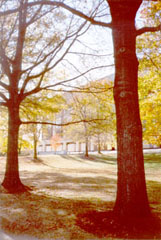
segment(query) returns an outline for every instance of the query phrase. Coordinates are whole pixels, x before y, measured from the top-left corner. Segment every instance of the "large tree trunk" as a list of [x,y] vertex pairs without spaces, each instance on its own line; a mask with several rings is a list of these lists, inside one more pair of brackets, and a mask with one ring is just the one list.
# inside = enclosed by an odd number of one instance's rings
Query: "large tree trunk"
[[2,183],[2,184],[8,191],[13,192],[17,192],[24,191],[25,189],[24,185],[21,182],[19,175],[18,155],[18,137],[20,124],[19,113],[19,107],[17,106],[18,107],[11,105],[13,106],[8,109],[9,120],[8,121],[8,138],[7,155],[6,170],[3,182]]
[[130,1],[128,0],[122,0],[118,1],[108,0],[112,17],[115,64],[115,75],[114,96],[116,109],[117,127],[117,132],[118,172],[117,195],[114,211],[119,215],[123,217],[133,217],[149,215],[150,211],[146,189],[142,143],[142,128],[139,111],[138,94],[138,61],[136,55],[136,40],[135,17],[137,11],[141,3],[141,0]]

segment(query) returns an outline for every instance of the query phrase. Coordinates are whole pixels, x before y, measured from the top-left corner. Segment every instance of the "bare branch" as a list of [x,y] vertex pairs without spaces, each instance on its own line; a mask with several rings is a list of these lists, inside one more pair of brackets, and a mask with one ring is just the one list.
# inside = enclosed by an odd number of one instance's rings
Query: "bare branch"
[[3,102],[0,102],[0,106],[7,107],[8,106],[7,103]]
[[0,49],[0,62],[1,62],[4,73],[9,77],[10,77],[11,73],[10,68],[9,61],[5,53],[5,51],[2,46],[1,44]]
[[84,87],[72,86],[64,84],[60,84],[63,86],[67,88],[71,88],[73,91],[73,89],[80,90],[81,92],[81,90],[85,92],[86,91],[90,91],[88,90],[93,89],[98,90],[98,89],[102,92],[103,91],[107,91],[113,89],[113,86],[112,86],[108,88],[105,87],[91,86],[90,85],[86,87],[82,86]]
[[13,9],[5,11],[0,11],[0,17],[9,15],[15,13],[19,11],[19,8],[14,8],[16,9]]
[[[84,22],[77,31],[68,36],[66,34],[66,37],[51,51],[47,54],[39,61],[36,64],[29,68],[21,72],[23,72],[23,73],[29,70],[30,70],[28,76],[24,82],[22,87],[21,90],[21,94],[23,94],[28,83],[31,79],[35,79],[45,75],[45,74],[58,65],[59,62],[63,60],[64,56],[68,53],[70,49],[78,37],[82,35],[84,32],[79,34],[83,28],[85,26],[86,22]],[[63,47],[65,42],[69,39],[73,37],[74,36],[75,36],[74,38],[66,49],[62,55],[54,64],[49,67],[49,66],[54,58],[55,58],[57,54]],[[30,75],[29,77],[30,72],[37,66],[39,65],[47,59],[49,56],[50,58],[46,64],[45,68],[42,71],[35,75]],[[36,88],[35,89],[41,85],[42,79],[43,78],[41,78]],[[41,55],[41,54],[37,57],[39,58]],[[47,44],[44,49],[48,46]],[[88,27],[87,29],[84,31],[87,31]],[[43,53],[43,52],[44,51],[40,52]]]
[[38,87],[35,88],[28,92],[22,94],[21,92],[20,94],[21,100],[23,100],[28,96],[35,94],[41,91],[42,91],[42,89]]
[[[49,67],[50,64],[57,53],[57,52],[52,56],[51,57],[48,61],[48,62],[45,67],[41,72],[36,75],[30,76],[28,76],[24,82],[23,87],[22,85],[21,94],[20,92],[22,99],[23,99],[30,95],[31,95],[45,89],[46,87],[40,88],[40,86],[42,82],[44,75],[52,69],[61,61],[62,61],[65,56],[69,51],[72,46],[78,37],[82,35],[84,32],[79,34],[85,25],[86,24],[86,20],[80,27],[79,30],[77,30],[76,34],[71,34],[76,36],[74,38],[71,42],[60,58],[52,65]],[[36,87],[32,90],[28,92],[24,93],[25,88],[27,84],[29,81],[30,80],[34,78],[39,78],[40,76],[40,79]],[[53,52],[52,50],[52,53],[56,51],[55,50],[55,48]],[[63,45],[65,40],[65,38],[63,41]],[[87,31],[88,27],[87,29],[84,31]],[[61,44],[60,47],[61,48],[62,48]],[[47,55],[51,54],[51,52],[50,53]],[[66,40],[68,38],[67,36]],[[49,87],[49,86],[47,87],[48,89]],[[59,48],[58,51],[60,50]],[[49,85],[52,86],[54,85]],[[60,85],[60,82],[59,83]],[[57,84],[56,85],[57,87]]]
[[144,51],[143,50],[144,53],[148,58],[151,62],[152,64],[156,69],[159,74],[160,74],[160,69],[158,65],[157,67],[157,65],[150,55],[148,54]]
[[60,90],[50,89],[44,89],[46,90],[53,91],[51,92],[56,92],[71,93],[81,93],[90,94],[88,93],[97,94],[107,92],[108,92],[108,91],[113,89],[113,87],[109,87],[111,88],[105,89],[103,91],[103,89],[99,91],[95,91],[87,89],[84,89],[84,88],[81,90],[64,90],[58,89]]
[[36,5],[38,4],[49,5],[61,7],[74,14],[84,19],[89,22],[93,25],[97,25],[105,27],[112,28],[112,23],[108,23],[94,20],[93,18],[88,16],[81,12],[67,5],[62,2],[42,0],[43,1],[31,2],[27,4],[30,6]]
[[25,39],[26,29],[27,27],[26,22],[27,12],[27,8],[24,8],[24,5],[22,1],[20,6],[19,13],[19,21],[18,32],[18,36],[16,50],[14,61],[14,63],[13,67],[16,69],[14,69],[17,73],[17,70],[21,71],[21,67],[22,59],[23,50]]
[[39,14],[42,8],[42,5],[40,5],[38,9],[29,21],[26,23],[27,25],[28,26],[33,23],[35,23],[33,22],[39,19],[37,18],[36,18],[38,14],[38,12]]
[[[8,39],[4,39],[6,40],[6,43],[4,47],[6,47],[8,44],[11,38],[11,37],[15,30],[16,25],[18,20],[18,16],[17,16],[15,21],[11,29],[10,30],[9,34]],[[9,58],[7,59],[11,62],[13,61]],[[3,33],[1,33],[2,35],[3,37]]]
[[43,122],[39,121],[21,121],[21,124],[39,124],[46,125],[61,126],[66,126],[74,124],[83,123],[87,123],[101,121],[105,121],[108,119],[92,119],[86,120],[88,119],[84,119],[82,120],[81,120],[70,122],[59,124],[54,123],[50,122],[46,122],[42,121]]
[[144,33],[151,32],[156,32],[161,30],[161,24],[155,27],[144,27],[140,29],[136,30],[136,36],[138,36]]
[[[108,23],[100,21],[97,21],[81,12],[67,5],[62,2],[42,0],[43,1],[30,2],[25,5],[30,6],[43,5],[47,5],[61,7],[74,14],[84,19],[89,22],[93,25],[97,25],[105,27],[112,28],[112,23]],[[14,8],[16,9],[6,11],[4,12],[0,12],[0,16],[3,16],[17,12],[20,9],[18,8]]]
[[87,56],[100,57],[104,57],[113,56],[113,53],[107,54],[97,54],[89,53],[81,52],[71,51],[68,53],[73,54],[82,55]]
[[0,91],[0,96],[3,100],[7,102],[8,100],[6,96],[2,93]]
[[1,80],[0,82],[0,86],[1,86],[7,90],[9,90],[9,86],[3,82]]

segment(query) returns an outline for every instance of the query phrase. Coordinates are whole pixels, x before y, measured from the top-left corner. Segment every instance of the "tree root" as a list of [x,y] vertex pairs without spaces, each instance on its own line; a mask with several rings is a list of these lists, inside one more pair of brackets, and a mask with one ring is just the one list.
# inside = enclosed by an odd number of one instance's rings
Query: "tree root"
[[5,189],[5,191],[6,189],[8,193],[14,194],[27,192],[32,190],[32,188],[31,188],[28,186],[27,186],[20,182],[16,182],[14,185],[13,183],[9,184],[9,182],[2,181],[4,182],[1,184]]

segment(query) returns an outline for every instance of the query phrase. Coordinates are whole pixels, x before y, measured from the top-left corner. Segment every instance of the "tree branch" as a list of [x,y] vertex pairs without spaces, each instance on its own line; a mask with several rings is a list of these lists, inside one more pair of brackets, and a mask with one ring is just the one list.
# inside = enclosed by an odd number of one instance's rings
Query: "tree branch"
[[115,65],[113,64],[109,65],[107,65],[95,67],[91,68],[84,72],[78,75],[77,76],[70,79],[59,82],[52,85],[45,86],[41,89],[43,90],[58,86],[59,85],[61,85],[65,83],[70,82],[74,80],[83,76],[91,71],[101,68],[109,67],[113,67]]
[[21,124],[39,124],[46,125],[61,126],[66,126],[74,124],[83,123],[87,123],[99,121],[105,121],[108,119],[92,119],[88,120],[85,119],[81,120],[70,122],[59,124],[54,123],[50,122],[46,122],[42,121],[43,122],[39,121],[21,121]]
[[2,93],[0,91],[0,97],[7,102],[8,100],[6,96]]
[[1,86],[7,90],[9,90],[9,86],[1,81],[0,82],[0,86]]
[[69,93],[81,93],[90,94],[88,93],[97,94],[107,92],[108,92],[108,91],[113,89],[113,87],[110,88],[98,91],[89,90],[89,87],[88,89],[76,90],[67,90],[57,89],[59,90],[53,89],[44,89],[46,90],[54,92],[58,92]]
[[[112,23],[108,23],[100,21],[97,21],[81,12],[67,5],[62,2],[42,0],[43,1],[30,2],[25,5],[30,6],[43,5],[47,5],[61,7],[74,14],[82,18],[83,18],[89,22],[93,25],[97,25],[105,27],[112,28]],[[3,16],[17,12],[19,9],[20,8],[17,8],[3,12],[0,12],[0,16]]]
[[15,13],[19,11],[19,8],[15,8],[15,9],[5,11],[1,11],[0,13],[0,17],[9,15]]
[[[48,58],[50,57],[50,58],[46,64],[45,68],[38,73],[39,74],[33,75],[29,75],[30,73],[28,75],[28,76],[24,82],[22,87],[21,90],[21,94],[23,94],[25,90],[26,86],[31,79],[35,79],[41,77],[43,74],[43,76],[52,69],[62,60],[63,60],[64,56],[68,53],[70,49],[78,37],[82,35],[83,33],[78,34],[80,33],[84,26],[85,26],[86,22],[84,22],[77,31],[68,36],[66,35],[64,39],[51,51],[47,54],[39,61],[31,67],[30,67],[22,72],[30,71],[39,65],[43,62]],[[71,37],[75,36],[74,38],[69,45],[65,50],[61,57],[54,63],[50,66],[49,66],[53,60],[63,47],[65,42],[66,41],[71,38],[73,38]],[[39,87],[42,80],[40,80],[36,88],[36,90],[38,86]],[[49,45],[47,44],[44,49]],[[40,52],[43,53],[43,52],[44,51]],[[38,55],[41,56],[41,55],[42,54]]]
[[23,49],[25,41],[26,29],[27,27],[26,23],[27,15],[27,8],[24,8],[24,4],[25,3],[21,2],[19,12],[19,16],[18,32],[17,43],[15,53],[15,57],[13,61],[14,62],[13,67],[13,72],[21,72],[22,59],[23,55]]
[[45,0],[47,1],[41,0],[43,1],[32,2],[28,3],[29,6],[33,6],[38,4],[49,5],[54,6],[61,7],[74,14],[86,20],[92,24],[93,25],[97,25],[105,27],[112,28],[112,23],[108,23],[100,21],[97,21],[81,12],[67,5],[62,2],[52,1],[54,2],[50,1]]
[[10,69],[9,60],[6,55],[5,52],[5,51],[2,46],[1,44],[0,49],[0,60],[2,67],[3,70],[5,74],[9,77],[10,77],[11,73]]
[[8,106],[7,103],[4,102],[0,102],[0,106],[8,107],[6,106]]
[[28,92],[24,93],[20,93],[21,100],[23,100],[28,96],[35,94],[41,91],[42,91],[42,89],[38,87],[35,88]]
[[144,27],[140,29],[136,30],[136,36],[138,36],[144,33],[149,32],[153,32],[160,31],[161,29],[161,24],[155,27]]

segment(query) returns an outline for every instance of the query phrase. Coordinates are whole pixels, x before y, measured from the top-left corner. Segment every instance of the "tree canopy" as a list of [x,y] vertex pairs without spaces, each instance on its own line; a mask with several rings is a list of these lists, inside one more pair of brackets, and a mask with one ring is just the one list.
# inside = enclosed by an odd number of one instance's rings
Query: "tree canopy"
[[[139,58],[140,67],[139,68],[140,72],[139,73],[139,88],[140,98],[141,116],[143,124],[143,136],[146,143],[152,144],[160,146],[161,142],[161,138],[160,134],[161,132],[160,109],[160,101],[161,81],[160,83],[161,72],[160,65],[161,67],[160,42],[160,33],[157,32],[153,33],[147,33],[142,36],[138,38],[137,46],[137,50]],[[155,25],[160,23],[161,11],[160,13],[161,6],[161,2],[151,3],[147,7],[142,9],[141,16],[146,23],[150,25]]]

